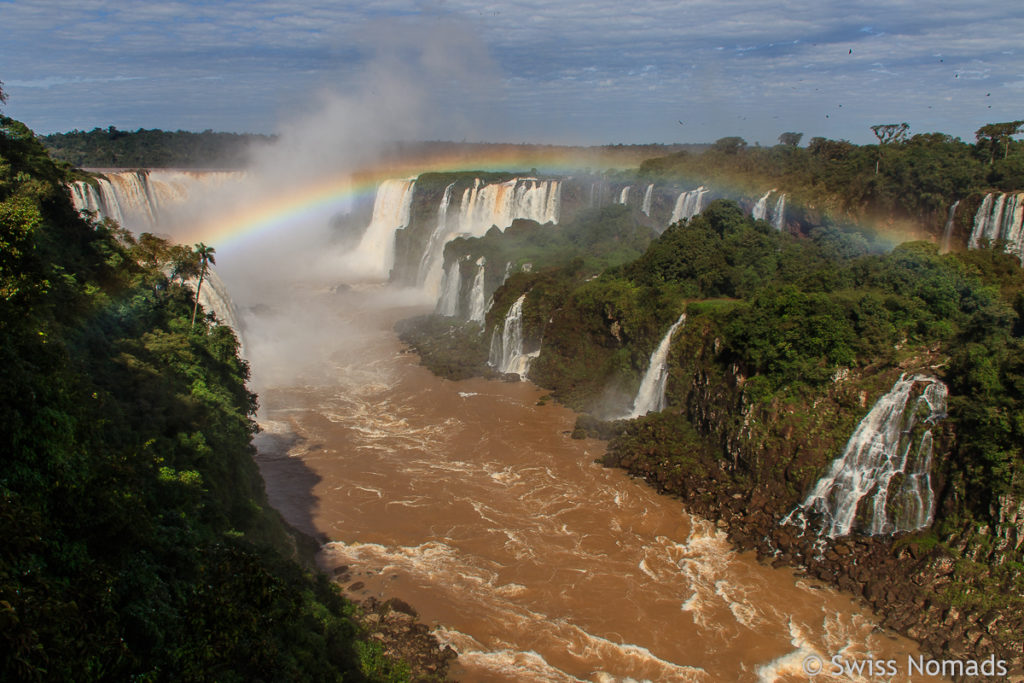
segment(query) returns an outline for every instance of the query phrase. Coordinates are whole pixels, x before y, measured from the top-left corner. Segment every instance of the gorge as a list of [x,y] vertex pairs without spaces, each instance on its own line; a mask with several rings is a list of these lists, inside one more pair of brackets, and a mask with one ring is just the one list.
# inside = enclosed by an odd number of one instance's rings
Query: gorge
[[[564,323],[541,297],[560,297],[533,267],[537,259],[518,252],[479,251],[478,245],[545,239],[546,232],[574,231],[575,221],[594,221],[585,185],[575,187],[572,178],[544,180],[527,177],[486,181],[475,175],[424,175],[415,180],[387,181],[378,188],[369,230],[364,232],[357,250],[374,254],[381,280],[388,271],[391,286],[354,281],[322,302],[317,324],[343,320],[342,328],[354,333],[359,342],[355,347],[341,337],[322,352],[320,378],[263,387],[265,430],[278,440],[267,442],[263,464],[275,504],[300,511],[292,521],[336,541],[323,552],[329,566],[345,565],[356,595],[410,596],[423,617],[436,624],[435,634],[462,654],[462,665],[477,680],[512,680],[525,675],[562,680],[601,680],[626,676],[688,680],[755,679],[772,680],[796,669],[805,654],[830,652],[838,647],[881,654],[886,647],[859,631],[867,622],[857,608],[843,607],[840,622],[818,621],[806,605],[823,599],[819,591],[797,581],[795,595],[778,588],[794,579],[766,578],[758,572],[775,572],[727,549],[724,537],[698,518],[687,518],[677,511],[663,513],[685,521],[686,529],[638,536],[633,554],[639,573],[620,568],[608,559],[623,546],[623,539],[603,537],[571,512],[590,508],[581,501],[622,492],[633,485],[618,479],[613,486],[600,483],[609,474],[600,468],[566,471],[515,457],[515,453],[543,454],[553,433],[575,432],[565,411],[531,404],[547,400],[529,384],[499,390],[481,379],[434,386],[423,371],[401,357],[389,329],[398,318],[433,309],[444,318],[476,324],[482,353],[481,362],[504,374],[526,375],[560,392],[554,361],[565,351]],[[692,304],[679,320],[629,327],[624,312],[603,312],[615,345],[648,349],[641,354],[652,379],[640,378],[631,413],[654,411],[637,429],[660,424],[671,418],[656,413],[665,406],[682,412],[706,433],[723,429],[722,413],[740,410],[750,433],[721,432],[734,463],[757,457],[735,439],[776,438],[787,426],[759,427],[756,414],[767,424],[780,419],[765,406],[744,406],[741,389],[750,376],[737,365],[712,382],[717,365],[710,360],[721,342],[705,336],[716,322],[716,307],[729,311],[730,302]],[[857,514],[857,501],[870,491],[876,504],[867,530],[884,536],[928,526],[938,497],[927,477],[935,438],[948,447],[948,432],[940,439],[929,431],[914,443],[914,470],[893,466],[884,474],[886,487],[871,483],[840,486],[843,458],[836,458],[837,474],[821,478],[822,493],[806,495],[804,507],[818,514],[834,509],[822,501],[829,497],[846,517]],[[584,583],[558,580],[557,585],[596,586],[635,598],[633,586],[656,581],[642,592],[673,596],[697,631],[704,655],[695,659],[649,633],[619,637],[584,604],[594,599],[579,591],[579,603],[563,604],[541,588],[540,577],[552,566],[563,566],[565,575],[586,577]],[[821,553],[816,531],[807,538],[793,537],[785,528],[768,548],[748,538],[762,527],[732,521],[727,527],[743,547],[755,547],[765,556],[800,558],[821,578],[866,595],[876,608],[881,604],[870,576],[854,587],[839,570],[820,571],[829,549],[816,566],[815,553]],[[714,578],[719,613],[709,630],[735,633],[713,647],[699,631],[700,584],[685,568],[699,573],[724,564],[715,553],[724,552],[730,578]],[[726,217],[719,202],[704,204],[705,188],[675,191],[660,201],[649,183],[641,203],[686,212],[691,220],[710,210],[707,220],[713,223]],[[851,411],[851,399],[830,398],[827,412],[849,428],[816,443],[819,459],[829,446],[858,441],[852,415],[871,421],[866,398],[859,399],[865,412]],[[274,485],[274,467],[285,477],[289,452],[313,471],[315,504],[306,511],[290,499],[303,498],[303,486]],[[605,458],[675,493],[681,476],[631,459],[618,449]],[[918,414],[917,404],[929,406],[924,423],[940,418],[938,384],[915,378],[896,386],[902,399],[925,386],[906,420]],[[735,514],[737,489],[715,483],[717,505],[683,496],[689,509],[717,517]],[[249,312],[246,316],[257,337],[291,325],[284,300],[266,310]],[[786,198],[781,192],[769,216],[767,193],[748,200],[754,217],[769,218],[776,234],[784,233]],[[503,505],[517,506],[524,491],[539,491],[531,509],[551,509],[551,519],[529,521]],[[609,524],[614,528],[631,528],[652,514],[653,499],[643,498],[646,513],[631,507]],[[629,202],[635,196],[618,188],[619,212],[595,214],[621,221],[642,221]],[[754,585],[773,586],[785,602],[758,604],[735,599],[735,594],[765,593]],[[555,451],[575,452],[574,461],[594,459],[594,442],[564,442]],[[846,549],[848,522],[826,528],[827,548]],[[459,486],[438,495],[452,515],[411,522],[433,510],[433,497],[455,484],[445,478],[455,475]],[[401,285],[411,285],[422,303],[396,305],[390,295]],[[893,437],[884,457],[907,460],[911,445]],[[257,342],[250,353],[255,366],[272,367],[275,357]],[[369,526],[333,500],[337,495],[349,506],[382,520],[381,526]],[[453,574],[474,578],[455,593],[438,585]],[[774,624],[771,638],[752,639],[749,623]],[[876,379],[867,373],[855,381],[883,397],[877,403],[888,405]],[[787,512],[765,505],[752,516],[775,515],[775,523]],[[900,522],[881,513],[891,505],[886,500],[899,501]],[[683,345],[694,358],[688,361],[673,355],[669,346]],[[889,539],[868,547],[867,553],[889,553]],[[694,238],[678,229],[666,231],[663,240]],[[324,295],[297,284],[304,297],[318,302]],[[495,415],[511,431],[494,434],[494,421],[484,415]],[[474,518],[486,527],[485,540],[466,521]],[[892,480],[902,481],[902,489],[880,498]],[[528,637],[542,629],[551,650]],[[1013,520],[1014,501],[1008,500],[999,514]],[[800,462],[805,481],[817,465]],[[641,614],[656,614],[660,603],[643,606]],[[886,429],[896,430],[900,420],[894,413]],[[294,449],[277,450],[275,443],[296,443]],[[994,201],[977,215],[990,218]],[[681,633],[690,628],[666,616]],[[901,643],[895,651],[912,652],[913,645]],[[732,571],[754,583],[737,584]],[[779,502],[795,497],[791,489],[779,496]],[[481,487],[471,496],[466,491],[473,481]],[[349,451],[361,454],[358,463],[346,458]],[[860,449],[847,445],[850,462]],[[536,434],[535,441],[519,442],[526,433]],[[437,453],[449,453],[452,460],[435,460]],[[949,627],[939,616],[931,627]],[[469,405],[481,412],[470,422]],[[751,461],[753,466],[769,468],[771,463]],[[597,557],[609,572],[594,568]],[[830,639],[842,632],[845,645]],[[649,265],[636,267],[638,279]],[[597,670],[587,670],[591,662],[601,662]],[[453,201],[462,195],[457,215]],[[498,505],[507,493],[515,499]],[[393,479],[396,489],[381,485]],[[685,577],[684,587],[671,587]],[[740,653],[765,653],[754,658]],[[566,492],[562,484],[582,493]]]

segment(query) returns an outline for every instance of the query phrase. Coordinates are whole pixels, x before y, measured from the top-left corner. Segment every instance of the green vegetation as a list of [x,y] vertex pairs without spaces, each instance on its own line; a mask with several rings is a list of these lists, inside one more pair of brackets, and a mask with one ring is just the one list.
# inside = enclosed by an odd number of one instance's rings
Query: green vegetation
[[235,334],[201,315],[190,325],[195,299],[181,280],[201,268],[203,255],[144,234],[137,240],[114,225],[86,223],[71,207],[64,184],[67,178],[26,126],[0,116],[0,363],[0,422],[4,439],[0,473],[0,678],[6,680],[403,680],[403,668],[382,657],[381,645],[361,640],[349,605],[325,578],[294,561],[299,543],[268,504],[252,455],[256,397],[246,390],[247,366],[238,358]]
[[626,206],[614,205],[605,208],[583,211],[571,221],[558,227],[542,226],[533,221],[517,219],[504,231],[493,228],[482,238],[456,238],[445,247],[447,261],[450,254],[470,255],[472,261],[484,255],[489,263],[511,263],[514,272],[526,266],[536,271],[571,263],[575,269],[598,273],[611,266],[628,262],[638,257],[655,236],[652,230],[640,224]]
[[43,143],[54,159],[68,163],[77,168],[239,168],[245,165],[251,146],[255,144],[267,144],[273,140],[272,136],[215,132],[208,130],[200,132],[149,130],[123,131],[111,126],[106,129],[95,128],[89,132],[76,130],[66,133],[55,133],[42,138]]
[[[487,270],[487,289],[496,289],[483,331],[478,325],[427,316],[402,322],[396,327],[402,340],[421,354],[424,364],[437,374],[453,379],[493,373],[486,365],[491,336],[496,325],[501,324],[510,306],[525,291],[531,292],[524,306],[524,343],[531,348],[538,347],[551,313],[561,307],[572,290],[610,267],[624,264],[638,257],[654,237],[653,231],[639,223],[636,215],[625,206],[615,205],[582,212],[571,221],[561,226],[541,225],[529,220],[517,220],[503,232],[494,228],[481,238],[456,238],[445,247],[446,262],[463,257],[464,279],[472,277],[470,270],[481,255],[491,264],[510,264],[510,275],[501,287],[505,274],[500,267]],[[580,375],[592,379],[593,372],[581,366]]]
[[941,133],[909,134],[909,124],[903,123],[871,126],[880,143],[860,146],[841,140],[812,137],[805,148],[797,147],[801,133],[784,132],[775,147],[748,147],[741,137],[722,138],[703,154],[680,153],[646,161],[640,166],[640,175],[651,180],[686,180],[727,187],[737,185],[750,195],[775,186],[789,195],[790,201],[822,216],[846,222],[905,220],[925,225],[943,225],[947,206],[974,193],[997,190],[1010,191],[1024,187],[1024,142],[1012,139],[1021,132],[1021,121],[985,125],[977,131],[975,145]]

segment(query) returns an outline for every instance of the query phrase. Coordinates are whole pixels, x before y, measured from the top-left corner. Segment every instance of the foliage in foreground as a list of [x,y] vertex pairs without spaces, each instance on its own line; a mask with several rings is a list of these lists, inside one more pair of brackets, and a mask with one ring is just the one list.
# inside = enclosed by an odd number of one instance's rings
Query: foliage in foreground
[[0,676],[4,680],[398,680],[401,672],[382,657],[379,646],[359,641],[350,606],[327,580],[295,564],[295,541],[267,502],[251,446],[256,398],[245,389],[248,368],[238,357],[233,331],[201,316],[191,328],[192,293],[167,271],[184,277],[190,266],[187,252],[147,235],[137,241],[111,224],[91,224],[74,213],[63,184],[65,177],[24,124],[0,117],[0,364],[0,423],[4,439],[0,476]]

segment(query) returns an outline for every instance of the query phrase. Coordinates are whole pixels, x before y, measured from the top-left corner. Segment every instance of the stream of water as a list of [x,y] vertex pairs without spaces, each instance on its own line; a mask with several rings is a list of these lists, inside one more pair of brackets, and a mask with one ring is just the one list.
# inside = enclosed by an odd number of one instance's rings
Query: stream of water
[[[251,353],[262,403],[258,458],[272,502],[293,524],[325,540],[320,560],[327,570],[347,564],[356,596],[399,597],[414,606],[436,635],[461,654],[451,676],[461,681],[807,681],[801,666],[807,656],[856,658],[895,659],[903,673],[907,656],[918,652],[915,644],[877,629],[874,618],[856,601],[785,569],[762,566],[752,554],[736,553],[711,522],[687,515],[678,501],[661,495],[622,472],[597,465],[604,442],[570,439],[574,413],[541,400],[544,392],[528,382],[508,383],[478,379],[454,382],[435,377],[404,350],[391,328],[396,320],[426,310],[397,301],[384,287],[340,292],[304,292],[302,299],[314,307],[307,320],[294,320],[294,310],[273,309],[250,313]],[[273,372],[273,363],[298,339],[287,372]],[[311,343],[299,329],[315,320],[322,334]],[[851,680],[823,675],[815,680]]]

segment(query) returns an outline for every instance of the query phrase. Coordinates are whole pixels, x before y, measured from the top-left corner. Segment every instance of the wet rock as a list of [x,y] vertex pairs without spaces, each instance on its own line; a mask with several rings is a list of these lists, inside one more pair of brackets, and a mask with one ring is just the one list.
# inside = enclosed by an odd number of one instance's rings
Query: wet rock
[[398,598],[391,598],[384,603],[384,605],[392,610],[406,614],[414,618],[418,618],[418,613],[414,608],[404,601]]

